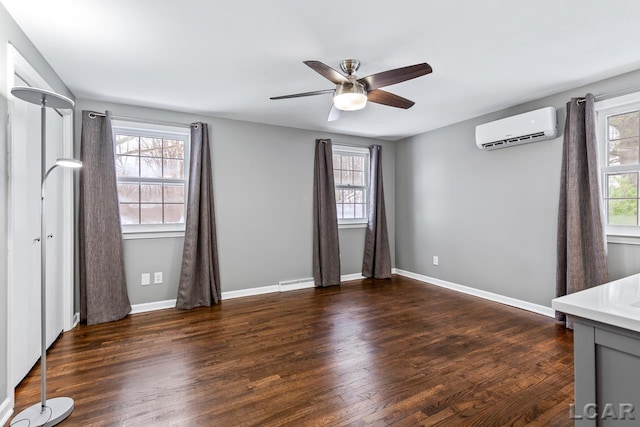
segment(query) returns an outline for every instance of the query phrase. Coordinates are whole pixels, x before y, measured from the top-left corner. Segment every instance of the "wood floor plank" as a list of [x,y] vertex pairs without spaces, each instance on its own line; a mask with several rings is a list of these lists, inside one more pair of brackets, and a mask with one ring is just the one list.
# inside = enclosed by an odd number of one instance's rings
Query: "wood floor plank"
[[[572,333],[547,317],[396,276],[389,280],[360,280],[325,289],[310,289],[227,300],[216,306],[185,311],[172,309],[133,315],[117,322],[91,326],[82,325],[62,335],[49,351],[48,370],[49,397],[66,395],[75,399],[75,410],[63,426],[282,426],[352,426],[571,425],[568,406],[573,400],[573,356]],[[16,390],[16,413],[39,400],[39,369],[37,365]]]

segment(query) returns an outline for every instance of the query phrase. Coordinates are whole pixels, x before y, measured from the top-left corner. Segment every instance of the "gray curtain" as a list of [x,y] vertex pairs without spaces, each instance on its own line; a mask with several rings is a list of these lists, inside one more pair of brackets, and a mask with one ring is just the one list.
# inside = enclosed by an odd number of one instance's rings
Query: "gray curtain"
[[123,245],[117,192],[114,150],[110,112],[106,112],[105,117],[97,116],[91,118],[88,111],[82,111],[81,159],[83,166],[79,175],[79,234],[80,312],[81,320],[89,325],[123,319],[131,309],[127,292],[124,267]]
[[340,258],[338,228],[333,169],[333,162],[332,145],[330,139],[317,139],[316,144],[314,167],[313,216],[313,273],[316,286],[322,287],[340,284]]
[[[604,236],[600,205],[601,201],[598,181],[597,160],[597,147],[595,127],[594,98],[592,94],[587,94],[585,99],[573,98],[567,105],[567,117],[565,127],[558,220],[557,253],[556,295],[561,296],[599,285],[607,281],[607,268]],[[557,320],[567,320],[564,314],[556,312]],[[567,327],[572,325],[567,321]]]
[[391,260],[387,227],[383,186],[381,146],[377,145],[373,145],[369,147],[370,157],[370,187],[368,205],[368,222],[365,237],[364,253],[362,271],[362,275],[368,278],[382,279],[391,277]]
[[215,215],[214,210],[213,187],[208,125],[202,122],[191,124],[191,152],[190,157],[188,199],[182,265],[176,304],[176,308],[187,309],[202,306],[209,306],[219,303],[221,299],[221,291],[219,273]]

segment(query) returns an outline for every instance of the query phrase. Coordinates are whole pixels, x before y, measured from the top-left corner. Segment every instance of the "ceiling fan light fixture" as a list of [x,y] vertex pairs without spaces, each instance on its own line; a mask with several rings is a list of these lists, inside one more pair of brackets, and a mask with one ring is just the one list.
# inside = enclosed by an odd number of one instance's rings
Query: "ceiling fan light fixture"
[[365,107],[367,102],[367,95],[363,85],[357,82],[352,83],[347,83],[341,84],[336,87],[333,100],[335,108],[345,111],[353,111],[361,109]]

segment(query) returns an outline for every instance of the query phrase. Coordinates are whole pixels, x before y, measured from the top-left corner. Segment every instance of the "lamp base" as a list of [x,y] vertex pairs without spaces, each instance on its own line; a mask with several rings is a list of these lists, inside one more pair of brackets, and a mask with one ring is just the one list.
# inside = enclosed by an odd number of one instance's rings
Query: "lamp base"
[[73,399],[66,397],[57,397],[59,398],[47,399],[47,404],[43,412],[41,402],[33,405],[24,410],[14,417],[10,425],[18,427],[26,426],[33,427],[47,427],[57,425],[70,415],[74,408],[74,403]]

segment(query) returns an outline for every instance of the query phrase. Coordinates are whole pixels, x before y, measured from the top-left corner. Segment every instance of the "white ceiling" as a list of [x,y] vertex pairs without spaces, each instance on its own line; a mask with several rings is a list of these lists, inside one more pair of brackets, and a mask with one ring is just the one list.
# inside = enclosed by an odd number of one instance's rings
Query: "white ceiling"
[[[76,0],[0,0],[77,97],[125,103],[300,128],[395,140],[640,68],[640,0],[439,0],[325,0],[321,1],[285,0],[120,0],[98,1]],[[334,85],[303,64],[302,60],[319,60],[337,69],[341,59],[353,58],[361,60],[360,76],[427,61],[434,73],[384,89],[417,102],[413,108],[404,110],[370,103],[364,110],[343,114],[339,121],[328,123],[326,119],[331,105],[331,95],[273,101],[268,97],[330,88]]]

